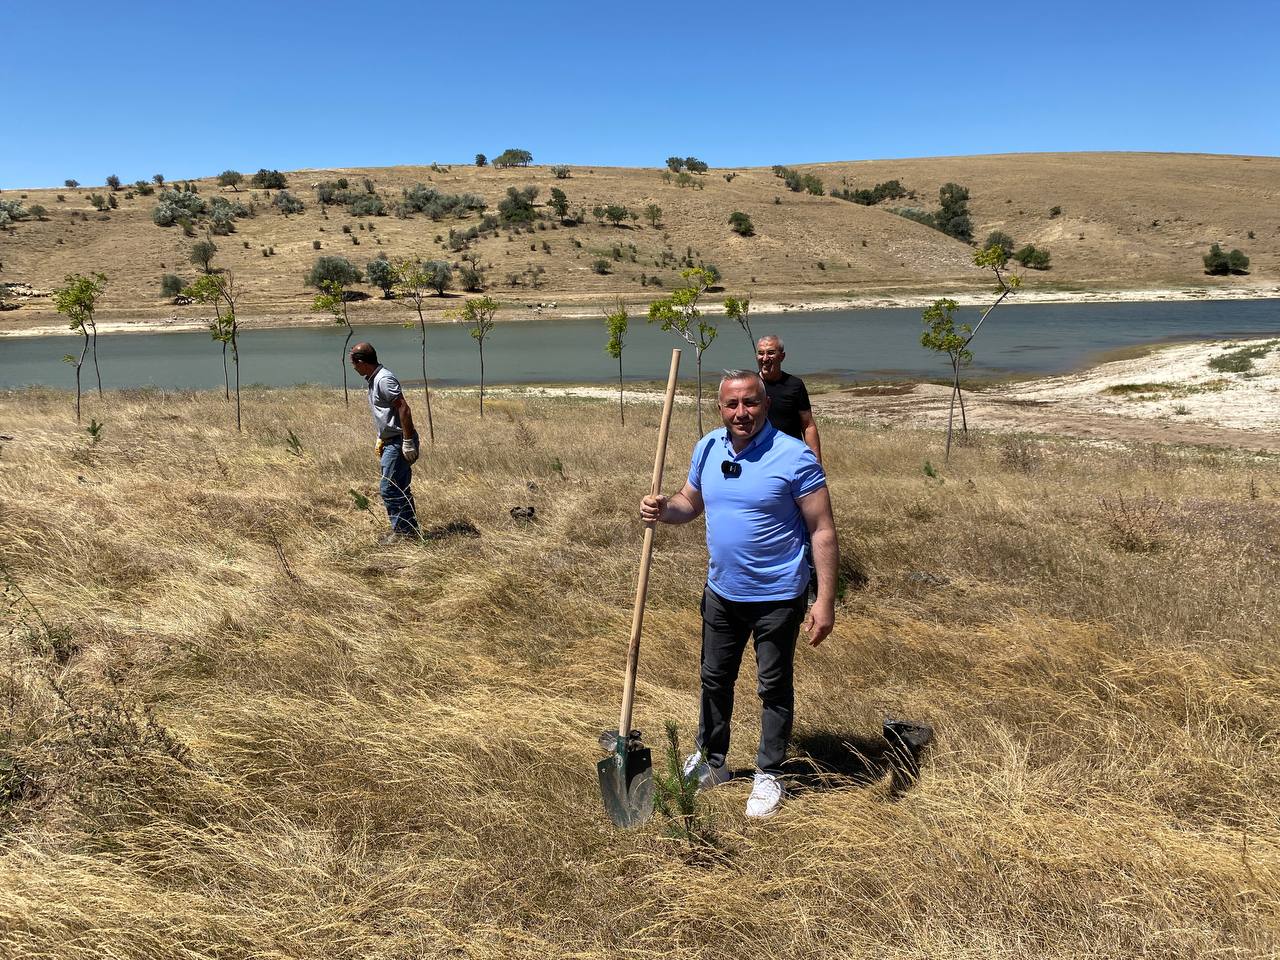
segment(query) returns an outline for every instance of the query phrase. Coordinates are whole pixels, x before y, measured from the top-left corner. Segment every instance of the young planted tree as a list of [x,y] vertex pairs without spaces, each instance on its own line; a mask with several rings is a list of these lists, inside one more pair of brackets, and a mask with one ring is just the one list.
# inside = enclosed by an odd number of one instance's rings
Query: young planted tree
[[238,186],[244,179],[243,174],[238,171],[232,170],[225,170],[218,177],[218,183],[224,187],[231,187],[233,191],[238,192]]
[[661,220],[663,211],[661,207],[655,203],[649,203],[644,210],[644,216],[650,223],[651,227],[656,228]]
[[438,262],[426,264],[406,258],[394,265],[395,287],[401,298],[407,304],[411,304],[416,311],[420,330],[421,352],[421,364],[427,415],[429,442],[434,444],[434,433],[427,368],[426,333],[423,300],[427,295],[427,291],[435,286],[435,275],[432,269]]
[[744,330],[749,340],[751,354],[754,358],[756,347],[756,342],[750,326],[749,317],[751,302],[749,298],[728,297],[723,301],[727,317],[737,322]]
[[327,312],[331,314],[338,325],[345,327],[347,333],[340,361],[344,391],[344,404],[349,407],[348,368],[348,346],[353,334],[353,329],[348,316],[345,285],[341,279],[321,279],[317,285],[322,292],[314,298],[313,309],[317,312]]
[[207,274],[197,279],[183,294],[198,302],[215,305],[215,320],[208,324],[213,341],[221,343],[224,372],[224,397],[230,398],[227,361],[228,346],[231,352],[235,375],[235,400],[237,429],[242,432],[241,398],[238,347],[238,324],[236,312],[238,296],[231,271],[218,274]]
[[606,350],[607,354],[618,361],[619,379],[619,407],[621,424],[625,427],[625,414],[623,384],[623,352],[628,325],[629,316],[625,306],[619,297],[616,303],[615,310],[604,317],[608,335]]
[[478,343],[480,367],[479,407],[481,418],[484,413],[484,379],[485,373],[483,348],[485,340],[495,325],[494,316],[500,305],[491,298],[487,297],[468,299],[457,315],[462,320],[471,325],[470,335]]
[[697,306],[700,296],[715,282],[715,276],[708,270],[701,268],[690,268],[681,272],[686,285],[672,291],[671,295],[651,303],[648,310],[648,322],[659,322],[662,330],[673,332],[694,349],[697,373],[697,410],[699,435],[703,435],[702,384],[702,355],[715,339],[718,332],[715,322],[703,316]]
[[975,254],[973,258],[975,265],[992,269],[998,284],[998,297],[981,315],[978,324],[971,328],[965,323],[956,329],[953,314],[958,305],[956,301],[948,298],[938,299],[922,313],[922,319],[926,328],[921,337],[921,346],[947,355],[953,371],[953,388],[949,411],[945,459],[948,460],[952,442],[955,407],[959,402],[963,431],[967,438],[967,419],[960,382],[960,368],[973,360],[973,354],[969,346],[990,313],[1021,284],[1020,277],[1005,274],[1009,256],[1002,245],[994,244]]
[[68,318],[71,329],[82,335],[82,348],[78,357],[69,354],[64,356],[63,361],[74,365],[76,378],[76,395],[75,406],[77,423],[81,422],[81,371],[86,355],[91,348],[100,398],[102,394],[102,387],[96,352],[96,325],[94,318],[97,302],[105,288],[107,277],[101,273],[95,273],[88,276],[77,274],[66,276],[64,286],[54,291],[53,302],[56,310]]

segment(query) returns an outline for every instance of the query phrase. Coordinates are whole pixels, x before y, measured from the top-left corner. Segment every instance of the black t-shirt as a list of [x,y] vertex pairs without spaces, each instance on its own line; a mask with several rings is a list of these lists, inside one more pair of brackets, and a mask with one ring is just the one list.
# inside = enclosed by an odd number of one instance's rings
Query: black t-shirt
[[769,421],[780,431],[803,441],[803,427],[799,413],[811,411],[811,404],[803,381],[798,377],[783,372],[779,380],[771,383],[765,380],[766,391],[771,403],[769,413]]

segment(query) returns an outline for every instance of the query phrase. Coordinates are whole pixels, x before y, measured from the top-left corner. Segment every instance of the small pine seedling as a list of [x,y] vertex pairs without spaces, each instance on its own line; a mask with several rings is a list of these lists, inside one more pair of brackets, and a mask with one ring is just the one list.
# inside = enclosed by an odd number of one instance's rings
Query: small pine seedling
[[97,421],[96,418],[91,418],[91,423],[85,430],[90,436],[94,445],[100,441],[105,423]]
[[930,461],[926,460],[924,463],[923,470],[925,476],[931,479],[938,479],[939,476],[936,470],[933,466]]
[[300,439],[291,429],[287,428],[288,437],[286,441],[290,452],[299,457],[302,455],[302,444]]
[[370,501],[368,497],[353,489],[349,489],[349,494],[351,495],[355,508],[362,511],[368,511],[370,507]]

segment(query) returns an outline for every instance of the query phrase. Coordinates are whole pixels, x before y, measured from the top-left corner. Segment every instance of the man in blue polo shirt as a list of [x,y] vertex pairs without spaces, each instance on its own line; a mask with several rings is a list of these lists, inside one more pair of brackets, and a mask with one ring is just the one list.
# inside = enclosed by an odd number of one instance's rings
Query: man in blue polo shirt
[[[709,567],[702,603],[701,701],[697,751],[686,763],[686,774],[697,774],[701,786],[713,786],[729,779],[727,760],[735,682],[748,639],[754,636],[762,716],[753,790],[747,804],[747,816],[766,817],[777,811],[786,793],[779,778],[792,728],[794,703],[793,666],[795,647],[802,620],[809,645],[818,646],[833,628],[838,547],[826,477],[815,455],[804,443],[779,431],[768,420],[769,401],[764,384],[755,371],[726,371],[717,398],[725,427],[704,435],[695,448],[686,485],[674,496],[646,496],[641,503],[641,517],[647,522],[686,524],[705,512]],[[812,539],[818,582],[817,597],[805,620],[809,568],[805,558],[805,531]]]

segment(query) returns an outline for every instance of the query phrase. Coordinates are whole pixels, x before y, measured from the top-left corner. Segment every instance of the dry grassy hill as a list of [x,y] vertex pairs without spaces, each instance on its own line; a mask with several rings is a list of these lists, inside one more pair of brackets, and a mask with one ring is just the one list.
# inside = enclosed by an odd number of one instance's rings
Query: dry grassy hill
[[[930,479],[921,464],[941,464],[938,433],[823,422],[846,585],[831,638],[797,654],[796,794],[771,822],[746,821],[742,779],[704,795],[710,846],[666,839],[661,816],[633,834],[606,825],[595,782],[598,732],[615,721],[641,531],[635,503],[648,482],[658,407],[636,405],[619,429],[612,400],[494,399],[480,422],[473,394],[438,395],[437,440],[414,471],[420,515],[431,525],[467,517],[480,534],[383,549],[367,411],[332,390],[247,391],[244,435],[220,395],[134,391],[89,396],[85,413],[108,423],[98,443],[75,426],[66,392],[33,390],[0,397],[0,558],[7,572],[0,744],[0,956],[51,960],[407,960],[411,958],[867,958],[903,960],[1275,957],[1280,946],[1280,479],[1273,460],[1167,448],[979,437]],[[637,702],[637,724],[658,747],[664,719],[695,727],[703,531],[696,525],[659,531]],[[880,721],[887,712],[936,726],[916,785],[901,791],[884,768]],[[759,713],[749,664],[740,682],[731,765],[750,763]],[[694,438],[693,410],[683,406],[673,426],[668,485],[678,483]],[[508,510],[534,504],[539,522],[516,523]],[[349,491],[375,498],[367,513]]]
[[[969,187],[976,238],[1000,228],[1019,241],[1050,247],[1053,269],[1027,272],[1031,289],[1202,287],[1209,290],[1274,285],[1280,278],[1280,164],[1278,158],[1166,154],[1045,154],[872,161],[796,166],[819,175],[828,187],[862,187],[897,178],[918,197],[867,208],[835,197],[790,193],[768,168],[716,170],[695,178],[702,189],[665,182],[658,169],[574,167],[568,179],[556,180],[549,168],[402,167],[292,171],[289,189],[308,203],[305,212],[287,219],[265,204],[262,192],[241,188],[240,199],[259,201],[258,216],[238,221],[236,234],[217,238],[217,264],[232,269],[245,292],[244,315],[283,323],[309,316],[304,274],[320,253],[345,255],[361,266],[378,254],[458,260],[438,239],[477,220],[349,216],[344,207],[321,208],[310,185],[344,175],[356,190],[367,176],[390,202],[415,183],[483,195],[492,211],[509,186],[535,185],[542,203],[553,185],[565,189],[573,209],[586,208],[587,223],[565,228],[549,215],[535,232],[481,239],[475,246],[488,270],[488,291],[509,305],[556,301],[561,312],[596,308],[619,295],[638,303],[661,293],[639,281],[657,275],[668,290],[677,278],[679,264],[656,265],[664,253],[718,265],[729,289],[767,301],[963,291],[986,283],[970,261],[973,248],[887,210],[897,204],[936,208],[938,186],[951,180]],[[88,205],[89,188],[6,191],[2,197],[46,207],[47,221],[24,220],[0,235],[1,279],[48,290],[70,272],[104,271],[111,281],[101,320],[129,320],[191,315],[160,296],[159,276],[170,271],[193,277],[187,254],[196,239],[150,222],[156,197],[118,195],[119,209],[100,214]],[[1200,257],[1212,242],[1243,249],[1252,259],[1251,277],[1211,278],[1203,274]],[[615,201],[638,211],[655,202],[664,212],[657,229],[643,219],[620,228],[594,223],[591,208]],[[0,316],[0,330],[56,323],[47,302],[36,299]],[[361,322],[404,319],[397,304],[373,302],[362,308]],[[726,223],[737,209],[751,216],[758,235],[739,238]],[[546,269],[539,289],[507,280],[537,266]],[[235,195],[207,178],[198,181],[202,196]],[[591,270],[598,256],[612,261],[607,276]]]

